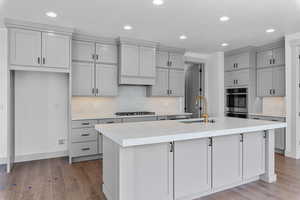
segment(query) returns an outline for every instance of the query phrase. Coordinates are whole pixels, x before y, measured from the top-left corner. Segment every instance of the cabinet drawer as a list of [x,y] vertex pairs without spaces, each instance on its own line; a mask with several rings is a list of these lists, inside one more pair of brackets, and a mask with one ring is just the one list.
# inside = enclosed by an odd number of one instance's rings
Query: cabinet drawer
[[96,141],[93,142],[76,143],[73,143],[72,146],[72,156],[74,157],[85,156],[98,154],[98,142]]
[[78,128],[76,129],[72,129],[72,142],[81,142],[97,140],[97,131],[93,128]]
[[96,120],[79,120],[77,121],[72,121],[72,128],[88,127],[92,127],[96,124]]

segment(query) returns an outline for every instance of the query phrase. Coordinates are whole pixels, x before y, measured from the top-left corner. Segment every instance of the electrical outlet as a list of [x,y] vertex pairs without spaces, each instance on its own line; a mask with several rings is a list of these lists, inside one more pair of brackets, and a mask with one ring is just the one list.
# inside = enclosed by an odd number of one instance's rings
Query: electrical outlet
[[61,145],[65,144],[65,139],[59,139],[58,142],[59,145]]

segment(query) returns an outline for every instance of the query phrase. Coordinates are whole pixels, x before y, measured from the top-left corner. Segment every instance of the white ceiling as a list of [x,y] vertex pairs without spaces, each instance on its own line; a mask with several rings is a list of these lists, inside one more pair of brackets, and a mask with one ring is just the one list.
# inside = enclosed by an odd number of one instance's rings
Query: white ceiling
[[[250,45],[261,45],[278,39],[288,33],[300,32],[300,0],[165,0],[165,4],[160,7],[154,6],[151,0],[0,0],[0,17],[6,17],[44,23],[74,27],[82,31],[102,36],[111,37],[124,36],[155,41],[168,45],[187,48],[188,50],[206,53],[220,50],[224,51]],[[55,19],[50,19],[45,16],[46,11],[55,11],[59,16]],[[225,23],[221,23],[218,18],[224,15],[230,16],[231,20]],[[129,24],[133,26],[133,30],[127,31],[123,30],[124,24]],[[270,27],[275,28],[277,31],[271,34],[266,34],[265,30]],[[181,34],[187,35],[188,39],[183,41],[178,39]],[[228,42],[230,46],[223,48],[219,46],[224,42]]]

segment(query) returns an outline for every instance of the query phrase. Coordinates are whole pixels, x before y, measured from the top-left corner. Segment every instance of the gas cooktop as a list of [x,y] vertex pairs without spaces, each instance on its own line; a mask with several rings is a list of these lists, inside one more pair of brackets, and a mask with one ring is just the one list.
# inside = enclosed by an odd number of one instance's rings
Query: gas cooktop
[[141,111],[138,111],[134,112],[119,112],[115,113],[116,115],[121,116],[131,116],[146,115],[155,115],[155,112]]

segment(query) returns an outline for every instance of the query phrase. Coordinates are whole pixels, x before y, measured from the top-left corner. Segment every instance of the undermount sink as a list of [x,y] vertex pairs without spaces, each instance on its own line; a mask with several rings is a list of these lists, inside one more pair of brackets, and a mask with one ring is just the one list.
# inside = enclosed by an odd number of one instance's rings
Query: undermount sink
[[187,121],[181,121],[181,123],[191,124],[194,123],[214,123],[217,121],[213,119],[211,119],[207,120],[207,121],[203,119],[199,120]]

